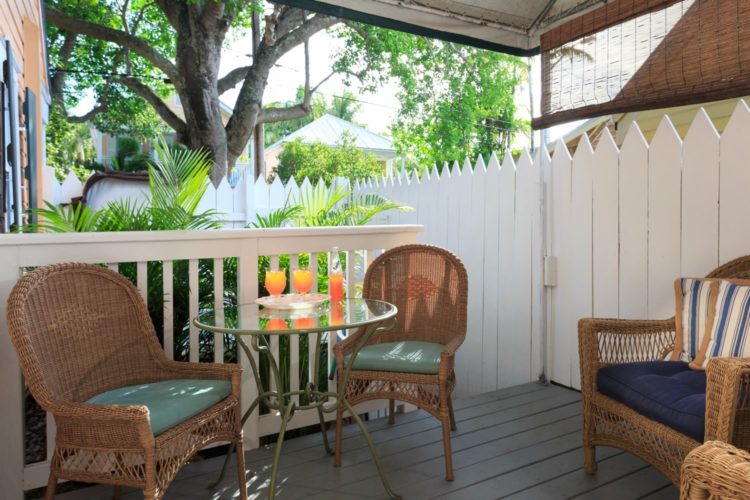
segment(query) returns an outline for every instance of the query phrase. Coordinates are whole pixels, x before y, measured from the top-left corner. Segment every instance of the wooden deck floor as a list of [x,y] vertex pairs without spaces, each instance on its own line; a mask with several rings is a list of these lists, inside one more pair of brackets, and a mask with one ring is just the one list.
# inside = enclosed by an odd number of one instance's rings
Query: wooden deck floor
[[[406,499],[547,499],[678,499],[678,492],[664,476],[633,455],[608,448],[598,449],[599,471],[595,476],[586,476],[582,470],[580,394],[559,387],[528,384],[455,401],[458,430],[453,434],[455,482],[444,482],[441,432],[437,420],[420,411],[398,416],[396,425],[390,427],[385,420],[371,421],[369,425],[394,489]],[[346,427],[343,467],[336,469],[322,448],[320,435],[311,435],[287,441],[283,448],[279,498],[341,499],[386,498],[367,448],[355,425]],[[226,480],[213,492],[206,485],[215,479],[223,457],[192,463],[183,470],[168,491],[167,499],[236,499],[236,470],[232,469]],[[254,477],[248,477],[251,498],[265,498],[272,447],[247,452],[248,466],[260,472]],[[93,486],[57,496],[59,500],[111,499],[112,487]],[[130,489],[123,498],[140,498],[141,494]]]

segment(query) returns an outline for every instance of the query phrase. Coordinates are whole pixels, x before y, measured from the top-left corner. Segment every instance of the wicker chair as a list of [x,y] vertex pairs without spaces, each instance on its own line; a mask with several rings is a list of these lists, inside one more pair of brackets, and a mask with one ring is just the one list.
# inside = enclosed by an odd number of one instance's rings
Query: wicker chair
[[[445,458],[446,480],[453,480],[450,432],[456,428],[451,399],[451,392],[455,386],[454,361],[455,352],[462,343],[466,335],[468,283],[466,270],[458,258],[444,249],[422,245],[408,245],[386,251],[374,261],[368,269],[364,280],[363,297],[384,300],[396,305],[399,311],[393,330],[374,335],[356,358],[344,395],[352,405],[368,400],[389,399],[389,422],[394,423],[394,401],[398,400],[414,404],[438,418],[442,424]],[[370,347],[410,341],[430,342],[435,349],[433,370],[409,372],[403,365],[396,367],[386,359],[386,370],[362,369],[357,367]],[[359,337],[355,333],[334,347],[339,381],[343,378],[344,360],[353,350]],[[337,413],[335,451],[335,465],[341,465],[343,405]]]
[[750,497],[750,453],[720,441],[709,441],[690,452],[686,458],[682,467],[681,484],[681,500],[736,499],[745,499]]
[[[10,333],[26,382],[37,402],[56,419],[56,438],[46,498],[54,498],[57,479],[63,479],[115,485],[115,496],[119,496],[122,485],[143,489],[145,499],[160,499],[182,465],[198,450],[211,442],[226,441],[237,443],[240,498],[246,499],[245,471],[239,410],[240,370],[237,366],[175,362],[168,360],[159,343],[145,304],[135,287],[124,277],[103,267],[83,264],[61,264],[42,268],[27,274],[18,281],[8,298],[7,319]],[[229,395],[212,405],[195,415],[155,435],[151,428],[154,424],[147,406],[86,403],[93,396],[120,388],[168,381],[187,382],[183,379],[222,386]]]
[[[600,368],[611,365],[644,361],[659,361],[672,351],[675,339],[675,318],[664,320],[631,320],[586,318],[579,321],[579,347],[583,410],[583,438],[585,471],[590,474],[597,472],[595,446],[599,445],[616,447],[638,455],[658,469],[675,484],[679,486],[681,466],[687,454],[702,443],[667,426],[650,419],[599,392],[597,388],[597,375]],[[726,441],[744,449],[750,448],[750,359],[736,358],[712,358],[707,368],[705,439]],[[750,278],[750,255],[733,260],[716,269],[706,277],[746,279]]]

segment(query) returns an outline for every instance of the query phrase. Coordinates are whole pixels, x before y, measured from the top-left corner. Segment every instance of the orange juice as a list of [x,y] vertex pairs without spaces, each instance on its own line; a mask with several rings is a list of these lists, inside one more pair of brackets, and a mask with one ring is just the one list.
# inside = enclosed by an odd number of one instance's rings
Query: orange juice
[[338,274],[334,273],[329,275],[329,289],[330,297],[331,301],[339,301],[343,300],[344,296],[343,287],[343,274]]
[[339,325],[343,324],[344,320],[343,315],[343,306],[342,302],[338,301],[332,301],[330,305],[330,325]]
[[279,296],[284,290],[286,286],[286,275],[285,271],[281,270],[274,271],[268,270],[270,271],[266,271],[265,280],[265,287],[271,296]]
[[268,320],[265,330],[270,331],[287,330],[288,328],[286,321],[280,318],[272,318]]
[[311,289],[313,285],[313,275],[311,270],[307,269],[299,269],[293,271],[292,278],[295,290],[299,293],[304,294],[308,293]]
[[314,328],[315,324],[314,318],[310,317],[301,317],[293,320],[293,327],[296,329],[301,330],[305,329]]

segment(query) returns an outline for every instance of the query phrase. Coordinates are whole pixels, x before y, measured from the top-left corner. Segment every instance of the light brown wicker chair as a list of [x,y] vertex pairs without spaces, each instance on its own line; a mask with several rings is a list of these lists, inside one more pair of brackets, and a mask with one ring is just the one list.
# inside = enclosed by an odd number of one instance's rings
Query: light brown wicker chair
[[736,500],[750,498],[750,453],[720,441],[709,441],[690,452],[687,456],[682,467],[681,482],[681,500],[687,500]]
[[[135,287],[124,277],[103,267],[83,264],[59,264],[36,270],[19,279],[8,299],[6,319],[26,382],[37,402],[56,419],[56,438],[46,498],[54,498],[57,479],[64,479],[115,485],[115,495],[123,485],[143,489],[145,499],[159,499],[184,463],[198,450],[211,442],[226,441],[237,443],[240,498],[246,499],[245,471],[239,410],[240,370],[237,366],[175,362],[168,360],[159,343],[145,304]],[[230,395],[204,411],[156,436],[151,432],[148,407],[92,404],[84,402],[95,395],[117,388],[175,379],[226,380],[232,382]]]
[[[390,331],[372,336],[367,346],[388,342],[421,341],[442,344],[437,374],[429,374],[389,371],[351,370],[345,396],[352,405],[368,400],[389,398],[389,422],[394,423],[394,400],[411,403],[437,417],[442,424],[445,458],[446,480],[453,480],[450,432],[456,428],[450,393],[455,386],[454,355],[466,336],[468,284],[467,273],[462,263],[455,255],[441,248],[423,245],[408,245],[388,250],[372,262],[365,277],[363,293],[364,298],[384,300],[397,306],[398,314],[394,328]],[[358,335],[354,334],[334,347],[339,380],[343,377],[344,357],[353,351]],[[337,412],[335,459],[337,467],[341,462],[343,405]]]
[[[666,475],[675,485],[679,485],[681,466],[686,455],[701,443],[667,426],[652,420],[634,411],[625,405],[597,391],[597,375],[600,368],[610,365],[644,361],[661,361],[673,348],[675,337],[675,318],[664,320],[633,320],[586,318],[579,321],[579,346],[583,411],[583,440],[586,473],[593,474],[597,469],[595,447],[599,445],[616,447],[638,455]],[[712,358],[707,368],[705,439],[726,441],[744,449],[750,448],[750,359],[736,358]],[[744,256],[723,265],[711,272],[707,277],[750,279],[750,256]]]

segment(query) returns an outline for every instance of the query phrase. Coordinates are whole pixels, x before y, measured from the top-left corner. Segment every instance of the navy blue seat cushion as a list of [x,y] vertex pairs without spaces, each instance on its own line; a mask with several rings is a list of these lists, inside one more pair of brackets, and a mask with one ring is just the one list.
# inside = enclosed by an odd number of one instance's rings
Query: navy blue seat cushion
[[614,365],[600,369],[597,378],[598,390],[603,394],[622,403],[641,414],[653,420],[657,421],[702,443],[704,438],[704,424],[706,400],[706,375],[704,371],[691,370],[687,363],[679,361],[654,361]]

